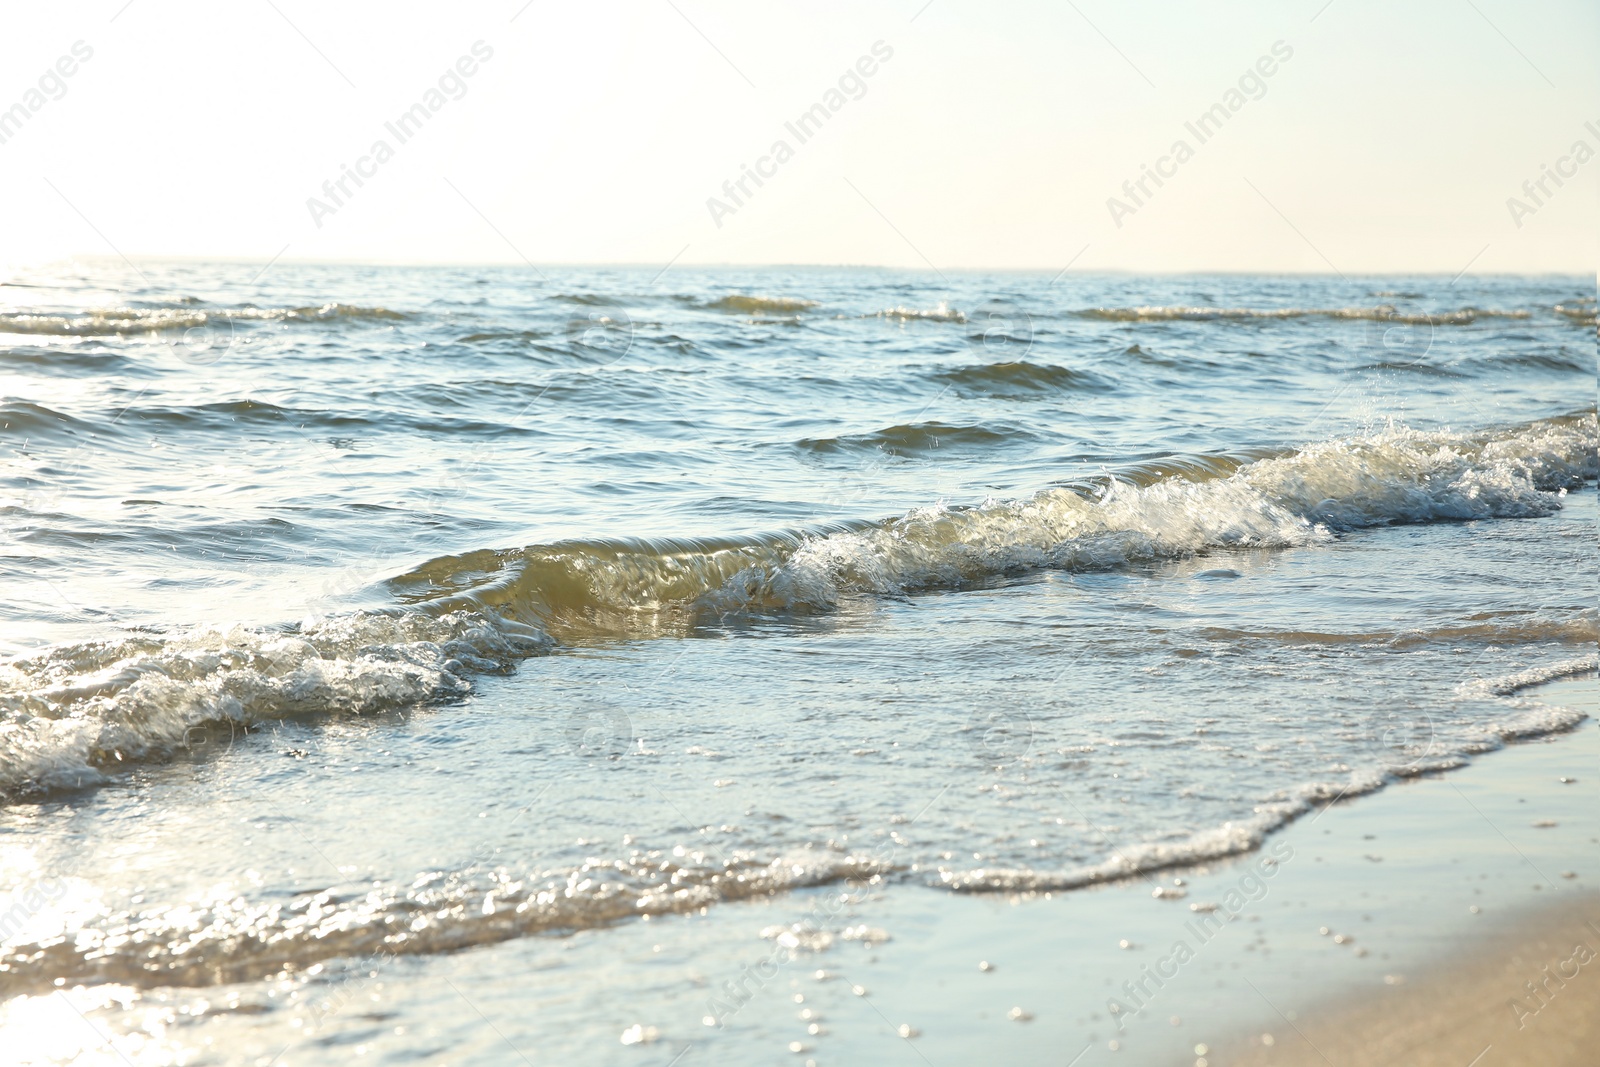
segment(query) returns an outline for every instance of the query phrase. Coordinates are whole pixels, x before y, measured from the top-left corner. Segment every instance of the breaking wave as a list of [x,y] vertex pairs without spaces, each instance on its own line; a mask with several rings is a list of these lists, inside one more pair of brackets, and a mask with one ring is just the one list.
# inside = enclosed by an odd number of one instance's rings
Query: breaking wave
[[0,664],[0,797],[38,794],[99,784],[111,773],[139,762],[157,761],[209,744],[211,727],[248,728],[275,719],[318,714],[363,714],[462,696],[471,690],[471,674],[504,670],[514,662],[549,648],[546,635],[508,619],[468,614],[360,613],[346,617],[279,629],[200,629],[175,635],[150,633],[44,651]]
[[1131,464],[1113,473],[1017,499],[993,499],[971,506],[931,505],[882,522],[858,521],[754,537],[572,541],[438,557],[386,583],[400,608],[278,627],[132,633],[107,641],[48,649],[0,664],[0,798],[90,786],[133,763],[166,759],[194,745],[211,726],[244,727],[291,716],[363,714],[465,696],[475,674],[502,671],[563,641],[686,634],[698,625],[763,614],[823,612],[848,599],[980,586],[1001,577],[1045,569],[1104,570],[1234,548],[1275,548],[1327,542],[1343,531],[1388,524],[1540,516],[1560,510],[1565,491],[1597,476],[1595,414],[1589,411],[1502,430],[1462,434],[1393,428],[1288,452],[1180,457]]
[[735,614],[827,610],[844,598],[960,588],[1017,573],[1044,569],[1101,570],[1231,548],[1280,548],[1326,541],[1342,531],[1389,524],[1549,515],[1561,508],[1563,492],[1596,477],[1596,416],[1589,413],[1539,421],[1513,430],[1465,434],[1392,428],[1370,435],[1326,442],[1268,458],[1208,456],[1145,462],[1123,472],[1018,499],[994,499],[972,506],[934,504],[882,522],[860,522],[756,537],[574,541],[440,557],[390,582],[401,601],[434,610],[493,611],[539,626],[555,636],[676,632]]

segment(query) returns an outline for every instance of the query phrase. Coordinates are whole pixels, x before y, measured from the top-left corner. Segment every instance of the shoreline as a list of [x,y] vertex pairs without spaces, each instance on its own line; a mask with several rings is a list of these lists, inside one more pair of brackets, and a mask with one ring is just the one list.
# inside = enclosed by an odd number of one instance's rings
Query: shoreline
[[[1006,1062],[1026,1065],[1320,1063],[1340,1033],[1458,1050],[1439,1033],[1472,1043],[1476,1016],[1513,1019],[1505,1003],[1545,964],[1569,958],[1542,949],[1574,909],[1591,908],[1600,889],[1600,727],[1596,677],[1555,681],[1518,694],[1538,704],[1581,710],[1592,716],[1573,730],[1512,742],[1457,769],[1393,781],[1384,790],[1344,799],[1278,828],[1254,851],[1060,892],[960,893],[911,884],[832,884],[551,937],[525,937],[443,954],[340,961],[284,984],[152,989],[122,1012],[113,984],[68,990],[111,1033],[130,1034],[153,1009],[196,1019],[183,1044],[202,1037],[240,1064],[285,1052],[285,1012],[307,1023],[283,1064],[321,1062],[348,1041],[397,1056],[418,1041],[454,1062],[505,1062],[506,1043],[566,1060],[648,1067],[727,1062],[788,1064]],[[415,1011],[452,986],[495,1014],[496,1029],[469,1012],[390,1027],[351,998]],[[9,1019],[44,1034],[90,1035],[59,996],[18,997]],[[1591,965],[1523,1030],[1569,1034],[1568,1012],[1589,1010]],[[1495,1047],[1478,1065],[1585,1062],[1541,1047],[1537,1059],[1514,1058],[1534,1045],[1491,1034],[1464,1056],[1440,1061],[1463,1067],[1488,1043]],[[804,922],[829,936],[785,938]],[[212,1001],[238,1004],[234,1010],[195,1009]]]
[[[1482,935],[1442,948],[1411,982],[1393,983],[1382,989],[1350,989],[1307,1013],[1264,1044],[1265,1028],[1231,1039],[1217,1062],[1242,1065],[1338,1063],[1356,1066],[1397,1062],[1420,1065],[1529,1064],[1579,1067],[1591,1063],[1600,1033],[1600,893],[1592,871],[1584,888],[1579,870],[1547,871],[1521,857],[1547,887],[1551,878],[1574,884],[1574,890],[1527,901],[1510,915],[1490,922]],[[1599,748],[1593,716],[1596,680],[1592,677],[1554,681],[1527,691],[1538,700],[1587,708],[1592,718],[1577,728],[1591,755]],[[1591,816],[1588,826],[1592,859],[1600,858],[1600,821]],[[1505,774],[1505,785],[1531,785]],[[1545,830],[1544,820],[1534,820],[1531,827]]]
[[[1591,717],[1569,731],[1509,743],[1461,768],[1402,780],[1285,825],[1251,853],[1060,893],[964,894],[894,888],[853,897],[838,921],[870,925],[888,938],[797,954],[754,987],[735,1015],[715,1030],[689,1025],[703,1012],[684,995],[659,1016],[662,1039],[675,1054],[692,1043],[710,1059],[799,1064],[793,1046],[817,1063],[914,1061],[908,1042],[928,1061],[1101,1064],[1324,1064],[1318,1046],[1337,1063],[1416,1062],[1432,1040],[1442,1063],[1463,1067],[1492,1044],[1480,1067],[1517,1063],[1580,1064],[1584,1047],[1560,1037],[1581,1032],[1569,1022],[1600,1003],[1600,960],[1586,964],[1534,1021],[1549,1041],[1516,1030],[1507,1000],[1528,993],[1520,983],[1572,955],[1544,947],[1566,940],[1581,917],[1596,923],[1587,943],[1600,953],[1600,871],[1597,680],[1591,676],[1548,683],[1521,694],[1541,703],[1585,710]],[[810,915],[829,891],[821,889],[721,909],[653,932],[662,949],[764,959],[773,942],[723,943]],[[726,975],[713,964],[699,972],[699,1000],[715,999]],[[808,1035],[803,1019],[828,1020],[821,1035]]]

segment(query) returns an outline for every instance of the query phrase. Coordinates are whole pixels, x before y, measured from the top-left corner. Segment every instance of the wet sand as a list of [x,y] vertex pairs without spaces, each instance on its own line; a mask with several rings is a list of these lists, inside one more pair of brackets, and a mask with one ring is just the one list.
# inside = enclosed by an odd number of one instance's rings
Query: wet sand
[[1588,893],[1524,914],[1496,933],[1467,946],[1416,980],[1305,1015],[1290,1029],[1268,1023],[1275,1044],[1266,1046],[1257,1032],[1211,1058],[1218,1064],[1261,1065],[1339,1064],[1347,1067],[1399,1063],[1420,1067],[1517,1064],[1586,1067],[1596,1062],[1600,1045],[1600,893]]
[[[1327,1005],[1304,1013],[1289,1027],[1268,1018],[1260,1029],[1230,1044],[1214,1062],[1245,1065],[1337,1063],[1354,1067],[1371,1064],[1460,1065],[1466,1064],[1591,1065],[1600,1059],[1600,899],[1591,870],[1587,888],[1526,902],[1523,908],[1486,924],[1486,932],[1451,946],[1412,979],[1334,997]],[[1550,782],[1528,772],[1547,768],[1542,746],[1520,748],[1480,760],[1481,776],[1500,782],[1509,793],[1543,792]],[[1547,685],[1531,697],[1593,708],[1593,679]],[[1547,869],[1526,857],[1518,857],[1545,885],[1579,884],[1579,871]],[[1573,740],[1587,752],[1583,763],[1593,773],[1596,728],[1591,720]],[[1586,827],[1591,857],[1600,843],[1600,811],[1590,809]],[[1548,832],[1547,820],[1534,819],[1526,825]]]

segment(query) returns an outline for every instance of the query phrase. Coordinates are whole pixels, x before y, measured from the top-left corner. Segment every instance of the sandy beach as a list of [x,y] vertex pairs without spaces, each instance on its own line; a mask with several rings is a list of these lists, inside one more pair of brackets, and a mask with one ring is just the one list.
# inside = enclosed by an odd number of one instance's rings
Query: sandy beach
[[1600,894],[1591,891],[1566,895],[1495,925],[1493,933],[1479,937],[1422,972],[1413,980],[1378,992],[1356,993],[1302,1015],[1292,1028],[1273,1027],[1274,1044],[1265,1046],[1260,1033],[1224,1049],[1213,1062],[1247,1065],[1335,1063],[1357,1065],[1401,1063],[1423,1065],[1495,1064],[1592,1065],[1600,1032],[1600,982],[1595,981],[1595,963],[1600,957]]
[[[1292,1026],[1273,1027],[1232,1043],[1213,1062],[1247,1064],[1520,1064],[1579,1065],[1593,1063],[1600,1032],[1600,981],[1595,981],[1600,952],[1600,899],[1592,866],[1600,854],[1593,811],[1576,828],[1589,833],[1568,867],[1558,871],[1519,853],[1520,871],[1530,877],[1530,897],[1503,916],[1487,918],[1483,931],[1444,947],[1404,983],[1348,991],[1302,1013]],[[1597,750],[1595,725],[1591,720],[1567,741],[1518,748],[1487,758],[1473,771],[1500,781],[1499,801],[1512,797],[1522,807],[1548,802],[1549,772],[1576,764],[1594,770]],[[1537,694],[1541,699],[1572,702],[1593,709],[1593,680],[1549,685]],[[1507,850],[1519,850],[1529,827],[1548,833],[1547,819],[1520,818],[1503,827]],[[1564,748],[1581,749],[1582,758],[1571,758]],[[1262,1033],[1274,1034],[1272,1045],[1263,1044]]]

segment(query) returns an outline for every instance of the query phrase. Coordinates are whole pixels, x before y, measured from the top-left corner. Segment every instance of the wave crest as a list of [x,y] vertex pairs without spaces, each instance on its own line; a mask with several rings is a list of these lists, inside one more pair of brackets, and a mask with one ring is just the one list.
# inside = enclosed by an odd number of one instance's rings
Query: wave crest
[[66,336],[111,336],[133,333],[158,333],[196,328],[218,321],[258,321],[323,322],[341,320],[366,320],[395,321],[410,318],[408,314],[380,307],[365,307],[335,303],[287,308],[261,308],[249,306],[203,310],[191,308],[112,308],[92,309],[72,314],[24,312],[0,313],[0,333]]
[[731,294],[708,303],[706,307],[714,310],[747,314],[793,314],[819,306],[818,302],[800,298],[768,297],[737,294]]
[[965,312],[951,308],[942,300],[937,306],[931,309],[918,309],[898,306],[878,312],[876,317],[902,321],[921,320],[951,322],[964,324],[968,321]]
[[409,603],[444,610],[492,610],[536,624],[556,634],[677,632],[730,614],[827,610],[843,597],[957,588],[1038,569],[1100,570],[1236,547],[1286,547],[1326,540],[1340,531],[1391,524],[1548,515],[1560,509],[1562,491],[1596,478],[1596,416],[1588,414],[1539,421],[1507,432],[1469,434],[1391,429],[1266,458],[1204,457],[1205,461],[1150,461],[1127,472],[1022,498],[968,506],[932,505],[893,519],[740,539],[577,541],[439,558],[391,581],[395,594]]
[[1492,310],[1468,308],[1436,313],[1402,312],[1388,305],[1371,308],[1356,307],[1323,309],[1319,308],[1249,309],[1178,305],[1174,306],[1144,306],[1128,308],[1090,308],[1075,312],[1079,317],[1111,321],[1196,321],[1219,320],[1286,319],[1317,317],[1337,319],[1382,321],[1406,325],[1469,325],[1483,318],[1528,319],[1532,313],[1525,310]]

